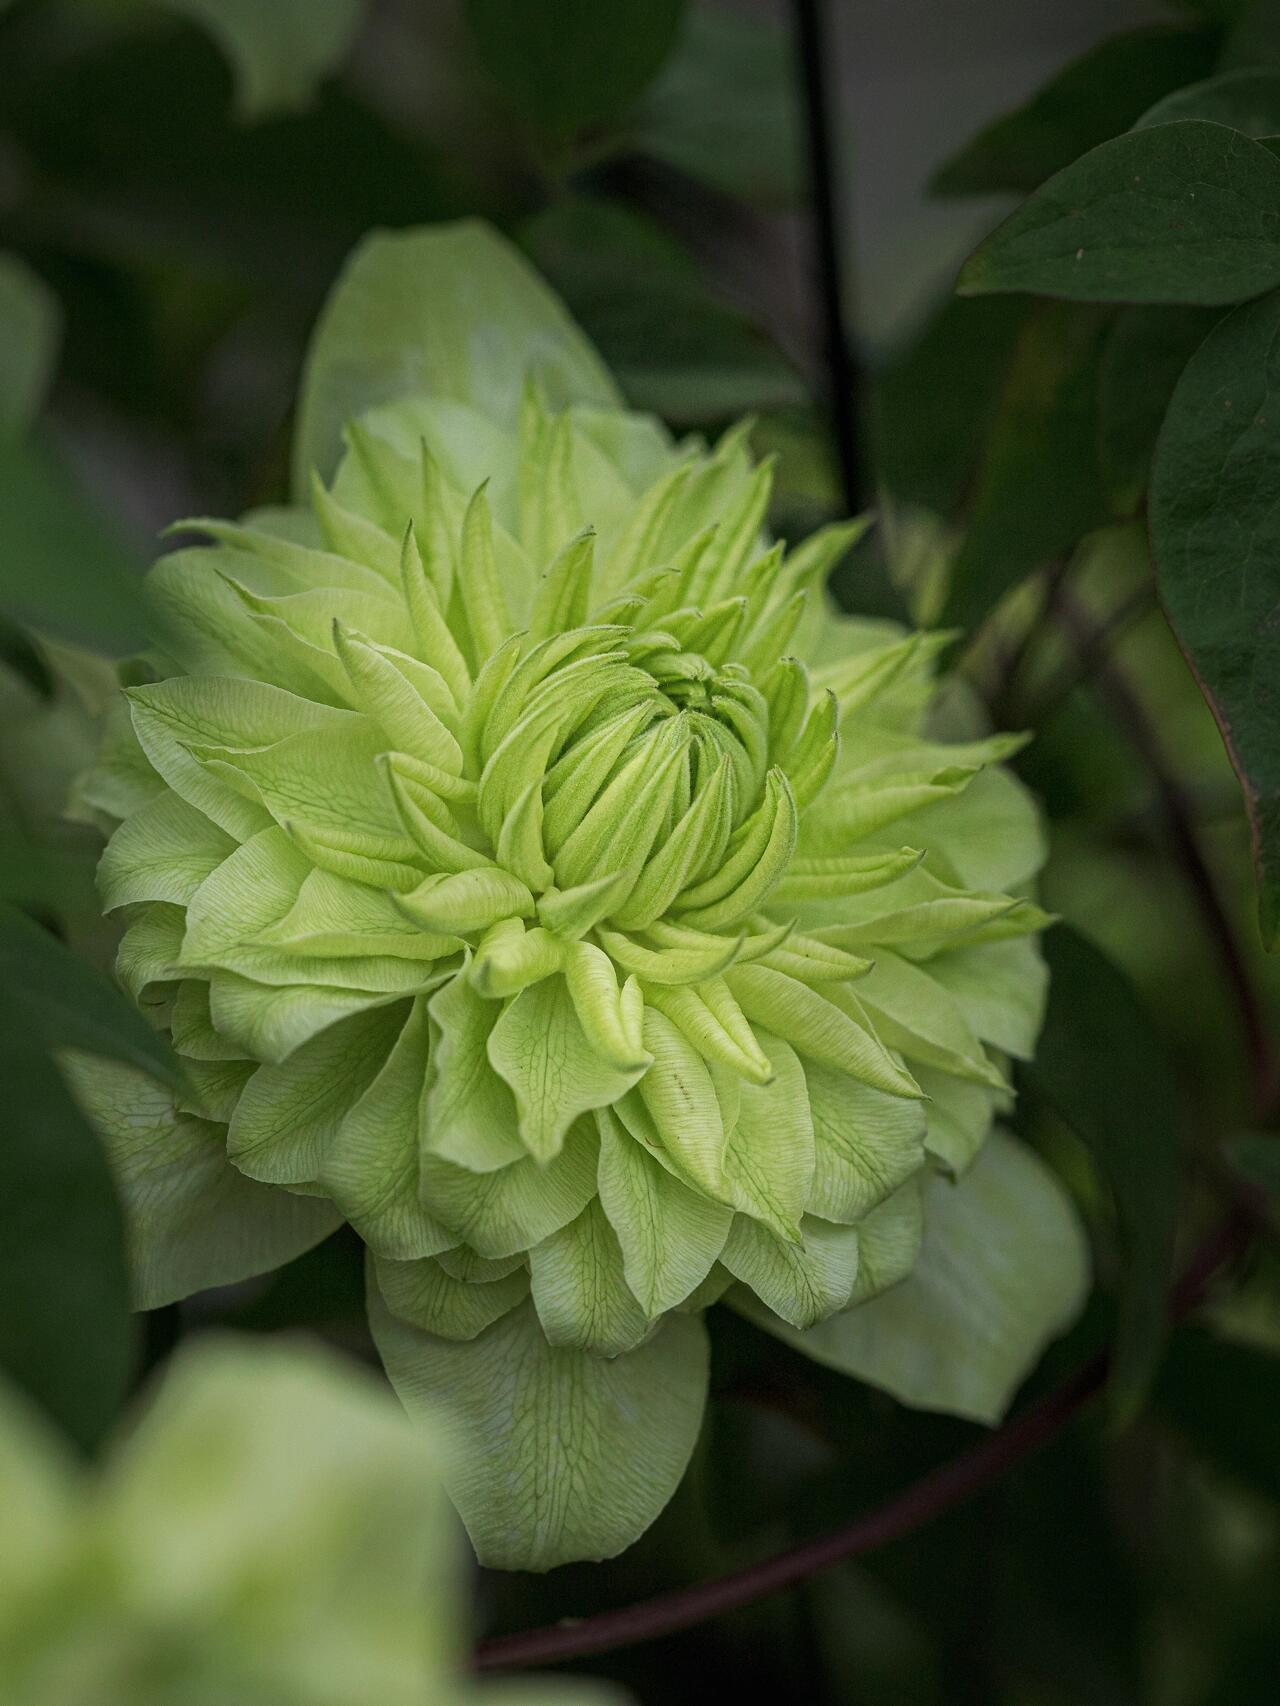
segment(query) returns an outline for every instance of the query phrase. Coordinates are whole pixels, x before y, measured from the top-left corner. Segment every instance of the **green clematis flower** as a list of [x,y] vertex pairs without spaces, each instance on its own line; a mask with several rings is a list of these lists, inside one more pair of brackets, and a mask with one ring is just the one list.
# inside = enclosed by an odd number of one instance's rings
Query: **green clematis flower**
[[[707,1378],[702,1309],[725,1294],[767,1327],[911,1400],[991,1416],[1078,1299],[1084,1271],[1075,1224],[1043,1169],[1005,1140],[985,1156],[986,1192],[964,1179],[1009,1093],[1004,1062],[1033,1048],[1044,992],[1032,883],[1044,851],[1035,806],[1000,763],[1020,742],[1006,735],[944,739],[932,670],[944,639],[840,616],[823,585],[862,524],[828,527],[788,554],[763,536],[772,470],[753,464],[744,426],[713,447],[674,444],[652,419],[631,414],[561,307],[492,233],[469,226],[371,239],[339,282],[310,355],[299,441],[304,505],[243,521],[187,523],[212,542],[164,558],[150,581],[168,639],[153,682],[129,688],[82,804],[119,820],[100,867],[104,903],[128,916],[119,974],[169,1031],[192,1081],[185,1101],[101,1065],[79,1072],[130,1204],[139,1300],[150,1305],[287,1260],[345,1218],[368,1244],[371,1322],[390,1375],[407,1403],[444,1392],[462,1423],[451,1486],[482,1559],[517,1568],[611,1555],[637,1537],[671,1494],[695,1441]],[[967,1322],[947,1283],[899,1297],[887,1338],[870,1301],[918,1268],[947,1264],[968,1235]],[[948,1239],[965,1192],[986,1218]]]
[[439,1446],[356,1368],[305,1344],[273,1345],[209,1337],[179,1352],[139,1424],[92,1476],[68,1457],[15,1393],[0,1390],[0,1488],[7,1542],[0,1564],[0,1699],[28,1706],[349,1706],[455,1706],[572,1701],[581,1706],[622,1706],[615,1692],[557,1678],[553,1685],[476,1686],[465,1676],[466,1613],[460,1550],[439,1473]]

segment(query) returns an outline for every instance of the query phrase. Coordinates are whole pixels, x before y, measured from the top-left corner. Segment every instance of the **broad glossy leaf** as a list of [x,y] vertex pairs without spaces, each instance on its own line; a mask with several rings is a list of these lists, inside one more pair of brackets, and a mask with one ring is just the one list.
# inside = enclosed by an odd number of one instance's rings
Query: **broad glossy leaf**
[[1154,104],[1137,122],[1135,129],[1187,119],[1198,119],[1225,125],[1255,139],[1280,135],[1280,69],[1257,68],[1231,71],[1175,90]]
[[514,430],[525,377],[537,377],[556,406],[572,401],[616,406],[619,394],[601,362],[558,301],[505,240],[487,227],[465,221],[451,225],[374,233],[355,250],[331,294],[312,338],[303,379],[293,460],[294,489],[305,495],[313,466],[326,479],[335,470],[345,423],[376,405],[419,393],[472,404]]
[[1156,99],[1196,78],[1207,76],[1213,65],[1213,40],[1206,34],[1157,26],[1108,37],[1062,71],[1021,107],[995,120],[937,171],[929,188],[937,195],[983,195],[1005,192],[1029,192],[1088,149],[1127,129]]
[[1129,1418],[1141,1404],[1160,1359],[1166,1333],[1166,1292],[1170,1284],[1185,1125],[1169,1059],[1129,981],[1102,953],[1069,927],[1060,925],[1047,935],[1044,946],[1050,969],[1050,1008],[1035,1060],[1026,1069],[1026,1082],[1089,1147],[1114,1197],[1125,1253],[1111,1389],[1113,1409],[1119,1418]]
[[616,119],[632,105],[658,71],[676,39],[686,0],[613,0],[605,7],[596,0],[548,0],[532,5],[525,0],[464,0],[463,10],[481,62],[510,103],[554,137],[568,137],[589,125]]
[[1280,604],[1280,354],[1280,293],[1232,313],[1213,331],[1189,362],[1171,400],[1157,448],[1152,477],[1150,525],[1157,580],[1164,608],[1216,720],[1243,789],[1252,830],[1262,936],[1268,948],[1280,941],[1280,627],[1275,616]]
[[430,1336],[395,1319],[372,1287],[369,1310],[375,1338],[392,1383],[411,1414],[444,1412],[452,1449],[445,1480],[482,1563],[492,1567],[543,1571],[570,1560],[611,1558],[639,1537],[665,1506],[685,1470],[700,1426],[706,1390],[708,1351],[705,1327],[698,1317],[674,1315],[639,1349],[612,1359],[548,1344],[530,1301],[467,1343],[451,1342]]
[[1152,456],[1167,405],[1186,363],[1221,315],[1213,308],[1173,306],[1159,307],[1136,306],[1122,310],[1106,334],[1098,370],[1098,442],[1102,476],[1110,504],[1117,515],[1130,515],[1139,507],[1148,484]]
[[1244,301],[1280,285],[1280,160],[1262,145],[1221,125],[1190,119],[1131,132],[1099,145],[1037,189],[967,260],[957,284],[962,295],[1023,291],[1080,301],[1218,304]]
[[204,26],[227,56],[235,75],[237,109],[247,119],[306,106],[320,81],[338,67],[349,49],[363,10],[363,0],[240,0],[161,0],[162,4]]
[[20,987],[0,989],[0,1077],[5,1087],[4,1139],[0,1150],[0,1365],[84,1447],[93,1448],[114,1420],[128,1389],[134,1355],[123,1219],[109,1169],[98,1140],[65,1087],[44,1046],[44,1039],[29,1026]]

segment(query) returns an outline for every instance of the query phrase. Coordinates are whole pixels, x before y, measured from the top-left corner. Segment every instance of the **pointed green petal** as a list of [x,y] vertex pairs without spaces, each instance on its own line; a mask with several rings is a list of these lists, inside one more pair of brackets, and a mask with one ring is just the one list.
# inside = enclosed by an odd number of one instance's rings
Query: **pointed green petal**
[[626,1283],[646,1313],[653,1318],[685,1300],[702,1282],[722,1252],[733,1212],[690,1189],[656,1160],[629,1133],[612,1110],[601,1110],[597,1115],[601,1139],[598,1185],[601,1203],[621,1246]]
[[530,1251],[531,1292],[538,1316],[549,1343],[612,1357],[634,1350],[646,1337],[652,1324],[626,1283],[621,1245],[597,1196],[571,1223]]

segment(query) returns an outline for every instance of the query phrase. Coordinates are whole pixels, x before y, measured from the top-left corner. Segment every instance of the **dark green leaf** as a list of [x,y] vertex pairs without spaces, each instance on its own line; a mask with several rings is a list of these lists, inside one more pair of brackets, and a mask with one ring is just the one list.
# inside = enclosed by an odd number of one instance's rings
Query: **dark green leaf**
[[1166,1293],[1170,1281],[1184,1135],[1182,1112],[1166,1052],[1126,976],[1095,947],[1069,927],[1059,925],[1044,940],[1051,976],[1049,1012],[1035,1059],[1025,1070],[1028,1084],[1088,1146],[1114,1198],[1125,1257],[1111,1383],[1113,1414],[1127,1420],[1138,1410],[1156,1370],[1166,1335]]
[[26,1024],[48,1049],[70,1047],[122,1061],[174,1083],[181,1084],[181,1075],[163,1039],[111,983],[62,945],[55,937],[12,906],[0,903],[0,987],[21,1001]]
[[122,1218],[103,1151],[26,1022],[24,991],[0,990],[0,1074],[5,1096],[4,1139],[0,1151],[0,1365],[85,1448],[94,1448],[114,1421],[127,1390],[134,1355]]
[[1280,940],[1280,619],[1280,293],[1236,310],[1219,324],[1191,359],[1175,391],[1156,450],[1150,504],[1150,524],[1158,586],[1165,610],[1220,728],[1243,789],[1252,828],[1263,940],[1271,948]]
[[512,105],[554,137],[568,137],[589,126],[619,117],[633,104],[658,71],[676,40],[685,0],[579,0],[464,0],[463,10],[482,63]]
[[640,151],[717,191],[761,206],[789,206],[801,197],[804,177],[794,47],[786,32],[772,22],[715,5],[698,5],[689,10],[677,47],[640,108],[629,134]]
[[1263,146],[1223,126],[1191,120],[1134,131],[1105,142],[1054,176],[1019,207],[969,258],[956,286],[963,295],[1019,290],[1085,301],[1220,304],[1246,300],[1280,284],[1280,161]]
[[729,416],[801,403],[807,394],[798,374],[768,337],[740,311],[712,297],[690,255],[651,220],[617,203],[581,200],[561,202],[527,224],[521,233],[525,247],[601,352],[633,407],[652,410],[681,425],[714,422]]
[[955,562],[942,621],[972,627],[1016,583],[1046,561],[1070,550],[1083,534],[1106,518],[1107,509],[1098,463],[1096,420],[1097,366],[1106,319],[1096,310],[1049,303],[1037,305],[1022,327],[983,452],[965,537]]
[[1223,1153],[1234,1169],[1249,1182],[1280,1199],[1280,1137],[1270,1133],[1242,1133],[1228,1140],[1223,1146]]
[[1220,63],[1223,70],[1239,67],[1280,64],[1280,7],[1275,0],[1244,0],[1244,4],[1236,6],[1237,15],[1223,48]]
[[1206,33],[1156,26],[1110,37],[1070,65],[1019,109],[993,122],[938,171],[929,188],[938,195],[979,195],[1006,192],[1027,193],[1092,147],[1126,130],[1152,103],[1188,82],[1205,77],[1213,68],[1213,38]]
[[321,80],[335,70],[346,56],[359,21],[363,0],[240,0],[160,0],[166,7],[203,25],[226,54],[235,74],[237,108],[246,119],[302,107],[310,100]]
[[1196,119],[1222,124],[1255,138],[1269,137],[1280,133],[1280,69],[1242,69],[1217,76],[1174,91],[1159,101],[1137,120],[1137,129],[1176,121]]
[[1212,1463],[1246,1485],[1280,1500],[1280,1454],[1276,1452],[1275,1422],[1280,1410],[1280,1358],[1271,1352],[1228,1341],[1202,1328],[1184,1327],[1174,1334],[1155,1394],[1159,1411]]
[[138,648],[146,631],[140,567],[110,519],[97,509],[49,448],[38,442],[0,444],[0,611],[32,627],[115,654]]
[[1028,303],[1010,298],[959,300],[952,298],[933,315],[913,343],[876,381],[873,398],[877,478],[899,501],[920,505],[946,516],[956,509],[971,483],[985,437],[1005,383],[1018,334],[1031,309]]
[[1106,339],[1099,370],[1099,446],[1102,472],[1110,502],[1116,514],[1129,516],[1139,507],[1148,482],[1151,460],[1164,413],[1184,366],[1220,316],[1215,309],[1171,306],[1122,309]]

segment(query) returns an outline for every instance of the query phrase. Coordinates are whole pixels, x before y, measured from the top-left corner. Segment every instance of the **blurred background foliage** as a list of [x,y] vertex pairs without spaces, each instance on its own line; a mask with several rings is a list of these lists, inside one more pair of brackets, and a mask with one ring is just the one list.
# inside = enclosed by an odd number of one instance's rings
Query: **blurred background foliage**
[[[209,1321],[265,1332],[302,1324],[365,1356],[358,1245],[340,1234],[274,1277],[131,1322],[115,1202],[95,1142],[65,1092],[49,1051],[70,1044],[169,1071],[156,1039],[113,989],[91,882],[98,843],[91,805],[66,806],[116,675],[146,631],[137,575],[169,520],[282,500],[300,355],[318,305],[348,249],[367,229],[481,214],[514,235],[598,344],[633,404],[701,433],[753,412],[756,448],[779,456],[776,530],[793,537],[853,505],[875,504],[882,523],[841,581],[850,605],[962,628],[954,656],[995,722],[1036,731],[1018,766],[1044,801],[1053,843],[1044,896],[1068,923],[1051,938],[1055,988],[1045,1049],[1023,1088],[1019,1123],[1076,1188],[1094,1231],[1100,1291],[1085,1319],[1034,1378],[1039,1391],[1108,1339],[1118,1344],[1110,1400],[976,1500],[858,1564],[658,1644],[589,1663],[664,1706],[755,1689],[780,1702],[910,1706],[1272,1706],[1280,1676],[1280,1270],[1274,1250],[1277,963],[1261,951],[1242,795],[1213,719],[1157,603],[1144,519],[1155,439],[1179,374],[1221,313],[1194,298],[1147,307],[950,292],[964,253],[1043,180],[1148,115],[1216,119],[1253,138],[1280,135],[1280,6],[1269,0],[1019,7],[1013,0],[794,0],[9,0],[0,13],[0,1029],[8,1113],[0,1160],[0,1361],[91,1451],[141,1372]],[[968,1424],[913,1413],[807,1363],[730,1316],[718,1326],[712,1414],[690,1478],[654,1531],[612,1567],[480,1581],[482,1632],[581,1615],[735,1567],[868,1508],[975,1437]],[[1246,1203],[1258,1238],[1194,1323],[1164,1330],[1167,1277],[1225,1197]],[[833,245],[854,372],[831,394],[832,267],[823,268],[823,230]],[[815,101],[824,87],[831,108],[829,220],[812,150]]]

